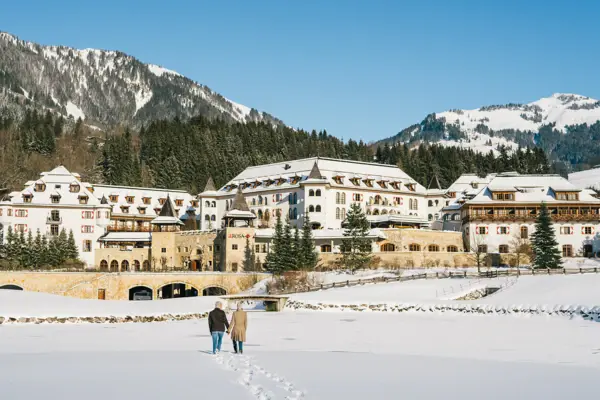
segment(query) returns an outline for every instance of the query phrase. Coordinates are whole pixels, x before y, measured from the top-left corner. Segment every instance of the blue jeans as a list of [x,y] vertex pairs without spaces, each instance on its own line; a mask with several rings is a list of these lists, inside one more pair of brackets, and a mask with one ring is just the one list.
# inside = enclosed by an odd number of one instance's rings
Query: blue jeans
[[234,351],[236,352],[243,353],[243,343],[242,341],[238,341],[234,340],[233,343]]
[[222,339],[224,335],[224,331],[214,331],[212,332],[211,332],[213,347],[213,354],[216,354],[217,349],[219,352],[221,349]]

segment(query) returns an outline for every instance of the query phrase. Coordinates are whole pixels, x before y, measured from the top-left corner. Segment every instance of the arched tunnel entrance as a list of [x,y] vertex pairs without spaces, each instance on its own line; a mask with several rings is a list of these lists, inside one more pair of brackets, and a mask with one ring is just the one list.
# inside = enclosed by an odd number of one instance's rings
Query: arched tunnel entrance
[[202,296],[220,296],[225,295],[227,294],[226,290],[220,287],[207,287],[209,288],[205,288],[202,292]]
[[152,288],[145,286],[136,286],[129,289],[129,300],[131,301],[136,300],[134,301],[143,300],[152,300],[153,298],[153,293]]
[[173,283],[162,286],[158,291],[158,299],[166,299],[186,297],[194,297],[198,296],[198,290],[192,286],[188,284],[184,283]]
[[0,290],[15,290],[21,291],[25,290],[21,287],[17,285],[9,284],[4,285],[0,286]]

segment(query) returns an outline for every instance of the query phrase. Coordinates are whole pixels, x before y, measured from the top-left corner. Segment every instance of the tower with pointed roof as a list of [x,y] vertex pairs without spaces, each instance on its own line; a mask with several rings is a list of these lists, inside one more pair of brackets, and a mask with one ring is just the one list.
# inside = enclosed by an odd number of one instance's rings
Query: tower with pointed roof
[[303,209],[296,205],[295,209],[291,209],[291,215],[290,219],[294,219],[297,214],[296,226],[301,226],[305,215],[309,214],[310,221],[314,228],[322,228],[326,226],[327,216],[327,207],[326,196],[329,185],[328,180],[324,177],[319,168],[318,163],[318,157],[314,162],[312,167],[307,177],[299,183],[303,189],[304,203]]
[[163,232],[170,232],[179,231],[183,223],[179,218],[174,208],[170,195],[167,195],[166,200],[162,207],[158,216],[152,220],[151,224],[154,226],[154,231]]

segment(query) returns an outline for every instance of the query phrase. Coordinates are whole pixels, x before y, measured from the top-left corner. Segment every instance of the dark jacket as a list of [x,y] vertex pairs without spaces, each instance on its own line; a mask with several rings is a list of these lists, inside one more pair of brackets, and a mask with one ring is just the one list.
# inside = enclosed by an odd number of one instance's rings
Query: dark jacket
[[215,308],[214,310],[210,312],[208,317],[209,327],[210,332],[225,332],[229,327],[229,323],[226,316],[225,312],[219,308]]

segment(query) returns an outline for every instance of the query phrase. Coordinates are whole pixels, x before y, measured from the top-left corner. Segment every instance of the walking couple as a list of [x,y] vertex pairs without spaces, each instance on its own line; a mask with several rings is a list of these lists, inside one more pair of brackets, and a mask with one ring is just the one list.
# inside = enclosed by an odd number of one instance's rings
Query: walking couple
[[234,313],[229,323],[225,313],[222,309],[222,304],[219,300],[215,305],[215,309],[209,313],[208,319],[210,332],[212,337],[213,349],[213,355],[221,351],[222,339],[226,331],[229,335],[231,331],[231,338],[233,342],[234,352],[237,353],[243,354],[243,343],[246,339],[247,318],[247,314],[242,308],[241,302],[237,304],[237,309]]

